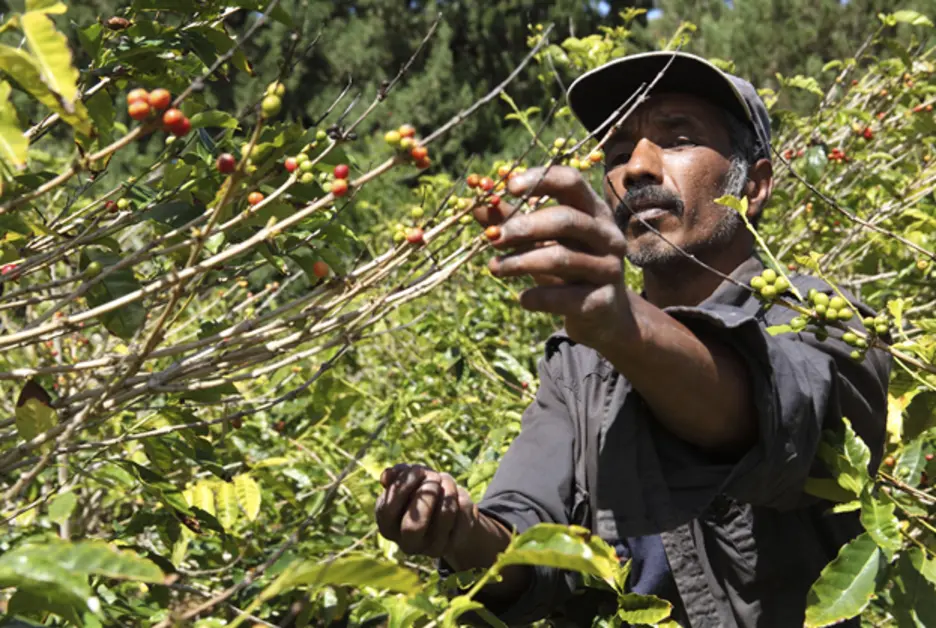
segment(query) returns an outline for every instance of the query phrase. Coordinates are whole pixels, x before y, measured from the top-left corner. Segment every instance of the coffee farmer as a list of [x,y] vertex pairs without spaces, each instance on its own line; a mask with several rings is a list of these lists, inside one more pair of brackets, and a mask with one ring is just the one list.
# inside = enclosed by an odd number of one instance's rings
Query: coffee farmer
[[[883,449],[889,359],[874,349],[859,363],[836,329],[823,341],[810,332],[770,335],[765,328],[790,322],[795,313],[779,305],[768,309],[746,286],[765,268],[739,215],[714,200],[726,194],[747,198],[747,216],[755,225],[774,187],[768,112],[751,84],[689,54],[668,52],[636,55],[615,60],[575,80],[568,93],[573,112],[589,130],[608,128],[623,102],[672,62],[649,96],[606,143],[602,196],[572,168],[531,169],[509,181],[510,194],[550,195],[559,204],[504,221],[489,267],[496,277],[531,276],[537,283],[520,296],[523,308],[563,316],[564,327],[547,339],[539,366],[540,388],[483,499],[477,504],[446,472],[402,463],[384,471],[376,515],[380,532],[408,553],[439,557],[443,571],[489,567],[513,534],[542,522],[585,525],[616,548],[621,559],[632,559],[629,589],[672,601],[675,619],[687,627],[802,626],[808,588],[842,545],[861,531],[857,513],[829,516],[829,504],[803,492],[806,478],[828,476],[816,454],[823,429],[838,429],[844,416],[868,444],[876,467]],[[575,624],[594,609],[576,591],[577,575],[552,568],[513,566],[478,598],[509,625],[563,615]],[[644,292],[626,289],[621,265],[624,257],[643,269]],[[794,275],[793,283],[803,295],[812,288],[832,295],[826,283]],[[476,217],[486,225],[492,218],[482,212]]]

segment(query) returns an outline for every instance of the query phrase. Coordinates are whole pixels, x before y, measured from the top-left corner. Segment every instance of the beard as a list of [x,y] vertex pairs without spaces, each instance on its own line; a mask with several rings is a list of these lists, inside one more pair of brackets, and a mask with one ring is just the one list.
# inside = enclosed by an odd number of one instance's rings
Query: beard
[[[625,234],[632,214],[629,208],[638,203],[665,208],[670,211],[678,218],[682,217],[685,208],[682,199],[675,193],[661,186],[649,183],[639,183],[628,188],[625,195],[615,208],[614,217],[618,226]],[[669,267],[691,261],[680,251],[661,237],[651,234],[641,246],[629,248],[626,258],[633,264],[644,269]],[[683,251],[691,255],[696,255],[715,248],[727,245],[744,226],[743,220],[734,209],[721,206],[721,213],[715,226],[705,239],[695,242],[691,246],[683,247]],[[722,195],[740,196],[747,180],[749,165],[743,158],[732,158],[723,186]]]

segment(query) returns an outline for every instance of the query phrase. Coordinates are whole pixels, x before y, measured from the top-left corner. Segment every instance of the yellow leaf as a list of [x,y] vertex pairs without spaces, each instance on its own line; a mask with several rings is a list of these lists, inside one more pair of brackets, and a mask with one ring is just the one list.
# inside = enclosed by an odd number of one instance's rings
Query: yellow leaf
[[903,427],[903,412],[909,405],[917,391],[912,391],[898,397],[888,395],[888,407],[886,425],[886,429],[888,437],[888,441],[894,444],[900,444]]
[[53,91],[62,97],[66,111],[73,111],[72,103],[76,100],[78,91],[77,84],[79,72],[72,64],[72,56],[66,37],[56,30],[54,23],[43,11],[33,11],[23,14],[21,19],[23,31],[30,49],[38,63],[44,81]]
[[34,98],[47,107],[60,115],[62,119],[77,131],[86,135],[91,134],[91,124],[87,109],[81,101],[74,102],[70,111],[65,109],[56,94],[52,92],[43,80],[37,61],[29,54],[21,50],[4,45],[0,45],[0,71],[6,74],[12,79],[24,90],[31,94]]
[[255,521],[260,511],[261,499],[261,493],[259,485],[248,474],[241,474],[233,478],[233,482],[238,504],[250,521]]
[[63,14],[68,10],[65,4],[56,0],[26,0],[25,8],[27,12],[40,12],[50,14]]
[[189,489],[191,492],[191,498],[187,500],[190,506],[198,508],[214,516],[216,515],[214,496],[212,489],[211,483],[204,481],[200,481]]
[[28,149],[28,140],[19,127],[18,120],[14,106],[9,100],[9,95],[12,89],[8,82],[0,82],[0,157],[18,168],[25,166]]
[[216,484],[215,502],[217,511],[216,516],[219,522],[225,530],[229,530],[233,527],[238,515],[238,505],[234,485],[230,483],[221,481]]

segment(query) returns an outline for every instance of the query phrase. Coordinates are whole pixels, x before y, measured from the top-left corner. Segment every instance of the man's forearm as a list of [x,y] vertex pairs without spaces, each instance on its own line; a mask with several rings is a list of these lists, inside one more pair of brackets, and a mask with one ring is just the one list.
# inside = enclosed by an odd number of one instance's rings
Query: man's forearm
[[[461,540],[455,548],[444,556],[444,560],[456,571],[480,568],[487,569],[495,563],[498,555],[506,549],[511,539],[511,532],[494,519],[481,514],[477,525],[473,527],[470,538]],[[530,581],[530,568],[525,566],[510,566],[503,571],[501,581],[492,583],[483,589],[484,595],[498,601],[509,601],[518,598],[526,589]]]
[[748,373],[743,361],[730,346],[709,338],[700,338],[684,325],[638,295],[629,292],[632,316],[608,347],[599,350],[634,387],[651,408],[657,420],[677,436],[695,445],[716,451],[736,453],[748,448],[757,438],[757,426]]

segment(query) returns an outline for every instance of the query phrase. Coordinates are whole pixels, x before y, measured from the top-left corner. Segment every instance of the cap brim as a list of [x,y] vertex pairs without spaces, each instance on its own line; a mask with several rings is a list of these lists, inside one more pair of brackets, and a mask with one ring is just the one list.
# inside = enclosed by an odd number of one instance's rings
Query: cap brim
[[727,75],[705,59],[684,52],[652,52],[627,56],[608,63],[581,76],[573,82],[568,91],[568,97],[573,112],[589,131],[601,131],[616,121],[610,116],[643,85],[649,85],[665,67],[665,73],[654,86],[651,93],[674,92],[694,94],[728,110],[742,121],[754,126],[752,115],[745,100]]

